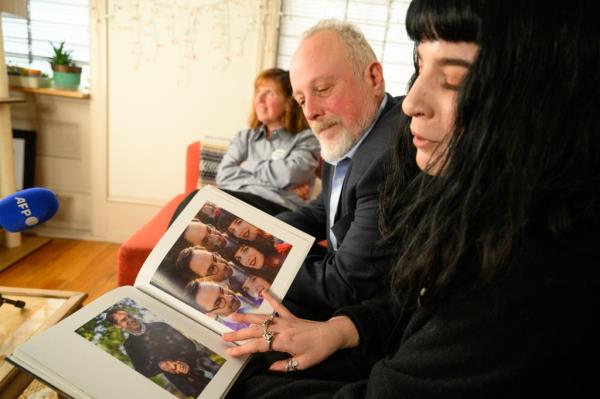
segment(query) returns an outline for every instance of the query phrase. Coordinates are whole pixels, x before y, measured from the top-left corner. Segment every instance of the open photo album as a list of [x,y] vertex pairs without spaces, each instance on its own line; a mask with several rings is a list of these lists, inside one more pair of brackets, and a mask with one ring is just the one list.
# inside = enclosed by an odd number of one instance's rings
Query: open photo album
[[30,339],[15,350],[7,360],[70,397],[81,398],[149,397],[156,398],[215,398],[224,396],[245,365],[246,358],[231,358],[226,353],[226,348],[234,344],[222,342],[221,333],[247,327],[231,318],[232,313],[269,313],[273,311],[260,293],[268,289],[275,297],[283,298],[313,243],[314,238],[266,214],[211,186],[206,186],[197,193],[170,226],[144,263],[133,286],[119,287],[105,294],[41,334]]

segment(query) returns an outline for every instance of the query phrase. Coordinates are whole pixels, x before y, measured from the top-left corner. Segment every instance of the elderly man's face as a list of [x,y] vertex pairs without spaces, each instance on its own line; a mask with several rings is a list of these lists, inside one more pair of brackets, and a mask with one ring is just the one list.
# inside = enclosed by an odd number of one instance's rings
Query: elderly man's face
[[[321,146],[321,156],[328,161],[335,161],[345,154],[359,139],[375,118],[381,97],[382,88],[378,85],[379,81],[373,80],[369,67],[359,77],[354,70],[352,62],[348,58],[347,47],[335,31],[320,31],[303,41],[293,57],[290,72],[291,81],[295,98],[301,106],[311,128],[318,138]],[[382,71],[378,68],[375,72]]]

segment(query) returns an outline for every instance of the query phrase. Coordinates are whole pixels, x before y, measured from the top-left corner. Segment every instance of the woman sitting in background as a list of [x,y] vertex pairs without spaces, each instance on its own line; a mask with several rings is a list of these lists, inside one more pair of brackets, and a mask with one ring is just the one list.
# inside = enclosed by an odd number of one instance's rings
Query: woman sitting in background
[[219,166],[216,178],[217,185],[223,190],[252,205],[272,215],[289,210],[294,210],[303,205],[315,180],[315,172],[319,162],[319,142],[309,129],[301,109],[292,96],[292,90],[288,72],[277,68],[264,70],[256,79],[253,108],[250,118],[250,128],[239,132],[232,141]]
[[[596,110],[600,91],[600,41],[594,1],[581,1],[575,6],[563,2],[455,0],[413,0],[406,16],[407,33],[415,42],[415,76],[402,108],[410,118],[410,130],[399,134],[394,159],[382,194],[381,221],[385,238],[397,248],[390,279],[390,297],[341,309],[326,323],[298,319],[267,293],[263,294],[280,316],[236,315],[232,319],[252,326],[223,336],[226,341],[247,340],[241,345],[227,350],[231,356],[271,350],[284,353],[269,369],[289,374],[256,374],[257,367],[247,369],[229,394],[236,398],[493,398],[600,397],[600,320],[597,314],[600,304],[600,155],[600,115]],[[400,157],[410,139],[417,150],[416,161],[422,172],[408,187],[397,183],[405,179],[407,159]]]

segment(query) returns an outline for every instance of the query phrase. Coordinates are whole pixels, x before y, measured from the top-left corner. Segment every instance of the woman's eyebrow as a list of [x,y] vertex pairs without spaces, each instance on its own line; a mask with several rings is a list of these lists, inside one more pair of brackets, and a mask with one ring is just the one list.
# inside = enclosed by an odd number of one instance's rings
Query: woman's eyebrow
[[441,58],[436,62],[441,66],[459,66],[467,68],[470,68],[472,64],[470,61],[464,59],[458,58],[453,58],[443,57],[445,58]]

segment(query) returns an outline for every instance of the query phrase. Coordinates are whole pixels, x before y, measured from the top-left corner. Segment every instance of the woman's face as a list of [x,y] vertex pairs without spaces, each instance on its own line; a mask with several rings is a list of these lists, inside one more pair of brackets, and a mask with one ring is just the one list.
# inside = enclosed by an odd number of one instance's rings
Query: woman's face
[[242,289],[249,295],[255,298],[259,298],[263,291],[269,289],[270,285],[268,281],[262,277],[256,276],[249,276],[243,284]]
[[264,265],[265,258],[263,253],[257,249],[253,247],[246,245],[242,244],[235,253],[234,256],[236,261],[243,266],[255,269],[261,269]]
[[253,241],[257,238],[258,232],[258,228],[242,219],[236,218],[230,225],[227,229],[228,233],[238,238],[248,241]]
[[285,96],[281,93],[278,85],[276,82],[269,80],[264,80],[256,86],[254,97],[254,105],[257,119],[272,130],[282,126],[286,110],[286,105],[287,101]]
[[425,170],[432,175],[439,175],[439,166],[444,160],[443,156],[447,148],[455,121],[457,92],[470,67],[477,55],[479,47],[475,43],[465,42],[449,42],[440,40],[422,42],[417,46],[419,72],[418,76],[406,97],[402,105],[403,110],[411,119],[410,129],[413,136],[413,142],[417,150],[416,161],[421,170]]

